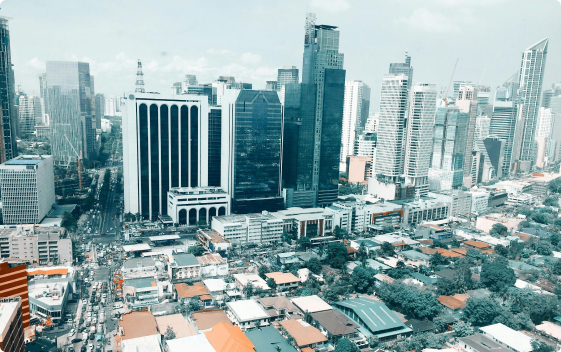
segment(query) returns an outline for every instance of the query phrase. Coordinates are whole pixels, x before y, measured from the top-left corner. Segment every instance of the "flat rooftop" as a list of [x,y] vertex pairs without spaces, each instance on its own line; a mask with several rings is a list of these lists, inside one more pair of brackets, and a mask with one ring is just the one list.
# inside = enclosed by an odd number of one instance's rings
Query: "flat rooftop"
[[123,246],[123,250],[126,252],[145,251],[147,251],[151,250],[151,248],[148,244],[142,243],[143,244],[125,245]]
[[270,317],[268,313],[264,310],[260,304],[253,300],[239,300],[237,301],[227,302],[227,305],[232,312],[238,317],[241,322],[251,321],[261,319],[266,319]]
[[180,236],[176,235],[163,235],[161,236],[153,236],[149,237],[149,240],[153,242],[164,241],[175,240],[179,240],[180,238]]
[[9,324],[12,319],[15,315],[18,308],[21,304],[21,300],[11,300],[6,302],[0,302],[0,339],[2,338],[10,327]]

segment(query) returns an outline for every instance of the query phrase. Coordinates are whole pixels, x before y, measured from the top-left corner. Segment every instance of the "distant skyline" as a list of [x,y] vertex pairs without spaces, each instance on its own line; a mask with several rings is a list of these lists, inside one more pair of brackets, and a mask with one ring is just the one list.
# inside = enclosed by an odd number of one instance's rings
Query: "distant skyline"
[[105,0],[93,2],[59,1],[4,0],[1,5],[0,15],[10,18],[11,49],[16,83],[28,94],[39,94],[39,75],[45,71],[45,61],[68,60],[89,62],[91,71],[95,78],[95,92],[118,96],[134,89],[137,58],[143,61],[146,90],[169,94],[173,82],[182,81],[185,74],[195,74],[200,83],[211,82],[220,75],[232,75],[239,81],[253,83],[254,88],[265,88],[265,80],[276,80],[278,67],[293,65],[302,69],[302,60],[305,16],[308,11],[317,13],[317,23],[338,26],[340,31],[340,51],[344,53],[348,80],[361,80],[372,88],[371,112],[378,112],[382,75],[387,73],[390,62],[402,62],[406,50],[411,56],[414,70],[413,84],[419,82],[436,84],[438,93],[448,84],[455,61],[460,58],[454,80],[468,80],[491,86],[492,90],[519,70],[523,50],[549,36],[550,42],[545,74],[544,89],[561,80],[561,3],[557,0],[412,0],[370,1],[336,0],[284,1],[204,2],[172,0],[163,2],[122,0],[117,2]]

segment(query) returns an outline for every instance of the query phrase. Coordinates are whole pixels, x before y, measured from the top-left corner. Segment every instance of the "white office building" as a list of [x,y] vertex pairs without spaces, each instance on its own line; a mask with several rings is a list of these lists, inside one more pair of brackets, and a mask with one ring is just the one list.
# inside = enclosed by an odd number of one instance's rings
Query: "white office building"
[[340,166],[341,171],[346,170],[346,159],[348,155],[353,155],[354,143],[356,139],[356,135],[361,133],[365,128],[366,122],[368,118],[370,99],[370,88],[361,81],[346,81],[345,86],[342,129],[341,143]]
[[39,156],[21,155],[0,165],[0,181],[3,219],[5,224],[36,224],[40,223],[50,210],[55,201],[53,156]]
[[159,215],[167,216],[168,208],[168,193],[171,188],[182,187],[206,187],[208,180],[208,123],[209,119],[208,108],[208,100],[206,96],[194,95],[169,96],[152,93],[131,93],[125,101],[123,109],[123,165],[125,212],[140,213],[144,218],[155,220]]
[[277,242],[282,239],[284,221],[265,211],[262,213],[255,213],[240,215],[219,216],[212,218],[212,229],[233,243],[237,244],[256,243],[264,243]]
[[192,224],[202,223],[209,224],[214,216],[222,216],[230,214],[230,195],[228,194],[219,187],[186,187],[182,188],[172,188],[168,193],[168,214],[172,219],[174,223],[183,224]]
[[474,143],[475,129],[477,113],[477,107],[478,103],[477,98],[478,91],[477,87],[468,85],[459,88],[458,98],[455,103],[460,112],[468,114],[467,132],[465,142],[462,147],[464,151],[463,170],[463,185],[468,188],[472,186],[471,168],[469,167],[472,163],[472,154]]

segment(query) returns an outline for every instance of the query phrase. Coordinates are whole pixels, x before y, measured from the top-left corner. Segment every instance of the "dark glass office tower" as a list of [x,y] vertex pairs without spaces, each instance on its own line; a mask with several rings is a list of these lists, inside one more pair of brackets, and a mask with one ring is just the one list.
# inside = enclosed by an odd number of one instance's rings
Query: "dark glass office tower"
[[16,127],[17,129],[17,116],[15,110],[15,89],[14,78],[11,60],[10,39],[8,24],[8,19],[4,18],[0,18],[0,98],[2,123],[1,127],[0,136],[3,140],[0,143],[0,162],[4,162],[17,156]]
[[284,208],[284,201],[281,195],[281,167],[283,123],[281,103],[276,92],[261,90],[241,90],[234,104],[233,127],[234,131],[233,148],[232,212],[240,214],[267,211],[277,211]]
[[208,186],[221,186],[221,167],[222,129],[222,111],[220,107],[212,107],[209,109],[208,146]]
[[286,84],[285,89],[286,124],[284,144],[288,154],[283,157],[284,186],[287,190],[287,206],[297,206],[308,207],[329,205],[336,201],[338,196],[339,160],[342,128],[345,75],[343,68],[344,55],[338,52],[339,44],[339,31],[333,26],[315,24],[315,14],[308,14],[306,20],[302,77],[302,85]]

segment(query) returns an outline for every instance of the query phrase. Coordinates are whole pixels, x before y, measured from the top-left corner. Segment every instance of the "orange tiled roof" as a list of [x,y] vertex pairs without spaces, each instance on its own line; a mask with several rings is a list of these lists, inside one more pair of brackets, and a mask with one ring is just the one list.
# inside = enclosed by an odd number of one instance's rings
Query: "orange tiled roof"
[[428,255],[432,255],[436,253],[437,251],[436,249],[428,247],[421,247],[422,254],[423,253]]
[[444,296],[439,296],[437,299],[441,304],[453,310],[460,309],[458,308],[463,308],[465,305],[465,303],[454,297],[450,296],[446,296],[442,295]]
[[292,283],[296,282],[300,282],[300,279],[291,273],[273,272],[271,273],[267,273],[264,275],[268,278],[272,278],[275,282],[277,285],[282,284]]
[[464,257],[467,253],[467,249],[463,248],[451,248],[450,251],[460,254],[462,254]]
[[242,331],[239,327],[224,323],[219,323],[212,327],[214,328],[210,331],[204,333],[216,352],[255,352],[254,347],[255,347]]
[[482,253],[488,254],[492,254],[494,253],[494,249],[492,248],[487,249],[481,250]]
[[310,325],[304,327],[301,322],[297,320],[284,320],[279,323],[286,331],[295,341],[298,346],[306,346],[318,343],[327,341],[327,338],[316,328]]
[[514,236],[515,236],[519,237],[522,241],[526,242],[535,236],[533,236],[528,234],[520,233],[516,232]]
[[27,272],[28,276],[39,275],[67,275],[68,273],[68,269],[64,268],[55,268],[51,269],[37,269],[29,271]]
[[459,253],[453,252],[449,250],[441,248],[436,248],[435,250],[441,254],[442,256],[450,258],[461,258],[465,256]]
[[183,283],[175,284],[174,287],[180,298],[191,298],[210,294],[202,282],[196,282],[191,286],[186,285],[188,284]]
[[464,244],[480,249],[485,249],[490,247],[490,245],[486,243],[478,241],[468,240],[470,241],[465,241]]

